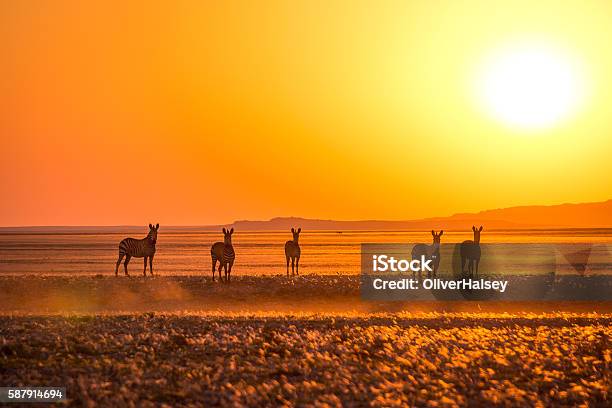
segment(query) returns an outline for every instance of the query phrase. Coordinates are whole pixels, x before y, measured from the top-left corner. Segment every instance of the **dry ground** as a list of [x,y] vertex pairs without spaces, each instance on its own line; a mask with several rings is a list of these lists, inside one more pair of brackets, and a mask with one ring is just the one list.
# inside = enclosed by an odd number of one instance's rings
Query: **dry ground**
[[115,277],[111,275],[85,276],[0,276],[0,313],[20,312],[44,314],[64,313],[139,312],[221,311],[226,312],[305,312],[344,313],[350,311],[367,313],[374,312],[422,311],[471,312],[483,311],[534,312],[544,312],[559,311],[612,313],[612,302],[450,302],[428,301],[392,302],[367,302],[360,299],[360,277],[356,275],[308,275],[291,278],[283,276],[239,276],[232,278],[231,284],[212,282],[210,277],[191,276]]
[[137,406],[247,406],[341,406],[458,406],[610,405],[612,312],[611,303],[533,303],[439,302],[371,303],[359,300],[359,276],[262,277],[239,277],[229,286],[198,277],[117,278],[113,277],[20,277],[0,276],[0,386],[66,386],[70,405]]
[[102,404],[108,406],[150,405],[161,403],[176,406],[195,404],[216,405],[269,405],[392,406],[398,405],[439,406],[469,405],[478,406],[591,405],[609,405],[611,357],[612,316],[561,314],[513,317],[501,315],[425,315],[389,314],[364,316],[186,315],[146,314],[64,317],[6,316],[0,318],[0,377],[4,385],[25,386],[66,386],[70,402],[75,405]]

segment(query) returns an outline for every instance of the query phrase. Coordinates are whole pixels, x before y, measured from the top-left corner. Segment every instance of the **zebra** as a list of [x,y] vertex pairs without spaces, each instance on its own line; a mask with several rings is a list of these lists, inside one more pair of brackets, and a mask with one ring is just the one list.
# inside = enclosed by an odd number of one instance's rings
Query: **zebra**
[[225,275],[225,279],[229,284],[231,271],[235,258],[235,254],[232,243],[232,235],[234,231],[234,227],[227,231],[224,227],[222,230],[224,235],[224,242],[217,242],[212,245],[211,249],[213,282],[215,281],[215,270],[216,262],[219,261],[219,267],[218,272],[220,281],[222,282],[221,270],[224,269]]
[[[438,233],[431,229],[431,234],[433,238],[432,245],[420,244],[415,245],[412,250],[411,255],[412,260],[420,260],[423,255],[427,259],[432,259],[433,272],[427,271],[427,278],[431,277],[436,278],[437,272],[439,268],[440,260],[440,247],[441,237],[443,234],[443,229]],[[419,281],[422,281],[422,273],[419,269]],[[413,271],[413,279],[416,278],[416,272]]]
[[[292,227],[291,231],[293,235],[293,240],[290,240],[285,243],[285,248],[286,264],[287,276],[289,276],[289,261],[291,258],[292,274],[296,274],[299,275],[298,266],[301,252],[298,241],[301,228],[298,228],[297,231]],[[295,271],[293,270],[295,265]]]
[[156,244],[159,227],[157,223],[155,227],[151,224],[149,224],[150,231],[146,237],[142,239],[126,238],[121,241],[119,245],[119,257],[116,264],[115,276],[118,276],[118,269],[121,262],[125,255],[124,269],[125,267],[125,275],[129,277],[128,268],[128,264],[131,258],[131,257],[144,258],[144,266],[143,275],[146,276],[147,259],[149,260],[150,274],[153,275],[153,258],[156,251]]
[[[472,226],[473,236],[474,236],[473,240],[467,240],[462,243],[460,247],[461,265],[461,271],[464,276],[469,276],[470,278],[478,276],[478,267],[481,256],[480,237],[483,228],[481,225],[478,229],[474,226]],[[464,270],[467,265],[467,271]]]

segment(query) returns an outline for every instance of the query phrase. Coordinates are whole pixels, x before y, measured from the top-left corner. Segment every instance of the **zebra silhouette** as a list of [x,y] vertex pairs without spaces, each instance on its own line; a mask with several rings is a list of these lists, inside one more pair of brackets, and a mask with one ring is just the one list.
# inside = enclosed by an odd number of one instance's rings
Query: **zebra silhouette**
[[[437,234],[433,229],[431,232],[433,239],[432,245],[418,244],[414,246],[411,252],[411,256],[412,260],[420,260],[423,255],[427,259],[432,259],[433,272],[427,272],[427,278],[431,277],[436,278],[440,263],[440,247],[441,237],[443,234],[443,229]],[[422,280],[422,273],[419,269],[418,275],[419,282]],[[413,279],[416,278],[416,272],[413,271]]]
[[224,235],[224,242],[217,242],[213,244],[211,248],[212,265],[213,283],[215,280],[215,267],[218,260],[219,262],[219,267],[218,272],[220,281],[223,281],[221,274],[222,267],[224,269],[225,275],[225,279],[229,284],[231,271],[235,258],[235,254],[232,243],[232,235],[234,231],[234,227],[227,231],[224,227],[222,230]]
[[124,268],[126,276],[129,276],[128,269],[128,263],[132,257],[144,258],[144,266],[143,275],[146,276],[147,259],[149,260],[150,274],[153,275],[153,260],[156,250],[156,244],[159,226],[157,223],[155,227],[151,224],[148,225],[150,229],[148,234],[144,239],[126,238],[121,241],[119,245],[119,256],[116,265],[115,275],[117,276],[119,266],[125,256]]
[[289,262],[291,258],[292,274],[296,274],[299,275],[299,270],[298,272],[300,255],[301,253],[298,241],[299,241],[299,235],[301,231],[301,227],[296,230],[292,227],[291,231],[293,235],[293,240],[290,240],[285,243],[285,251],[287,270],[287,276],[289,276]]
[[[480,237],[483,228],[481,225],[478,229],[473,225],[472,228],[474,239],[472,240],[467,240],[461,243],[460,249],[461,263],[462,276],[477,277],[478,275],[478,269],[481,256]],[[467,271],[464,269],[467,265]]]

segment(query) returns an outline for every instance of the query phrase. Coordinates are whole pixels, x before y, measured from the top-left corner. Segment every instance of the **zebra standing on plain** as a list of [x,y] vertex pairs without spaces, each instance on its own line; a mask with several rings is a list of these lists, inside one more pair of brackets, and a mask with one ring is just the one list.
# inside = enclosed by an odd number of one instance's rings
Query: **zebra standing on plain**
[[[443,234],[443,230],[436,234],[436,233],[433,229],[431,232],[433,240],[431,245],[422,244],[418,244],[413,247],[411,254],[412,260],[421,260],[423,255],[427,259],[432,259],[432,271],[427,271],[427,278],[436,278],[440,263],[440,253],[441,237]],[[422,271],[418,270],[418,280],[422,282]],[[413,270],[413,279],[416,279],[416,272]]]
[[[297,231],[292,227],[291,231],[293,235],[293,240],[290,240],[285,243],[285,252],[286,260],[287,276],[289,276],[289,261],[291,258],[292,274],[299,274],[298,267],[301,253],[299,245],[299,235],[301,231],[299,227]],[[295,265],[295,270],[293,269]]]
[[121,241],[119,245],[119,257],[116,264],[115,274],[118,275],[118,268],[125,255],[124,267],[126,276],[129,276],[128,269],[128,264],[131,258],[131,257],[144,258],[144,266],[143,275],[146,276],[147,259],[149,260],[150,274],[153,275],[153,258],[156,251],[156,244],[159,226],[157,223],[155,227],[151,224],[149,225],[150,230],[147,236],[143,239],[126,238]]
[[225,279],[229,284],[231,271],[235,258],[235,254],[232,243],[232,235],[234,231],[234,227],[227,231],[224,227],[222,230],[224,235],[224,242],[217,242],[213,244],[211,248],[212,265],[213,283],[215,280],[215,270],[216,262],[219,261],[219,267],[218,272],[220,281],[223,281],[221,274],[222,267],[224,269],[225,275]]
[[[467,240],[462,243],[460,247],[461,265],[461,271],[464,276],[469,276],[470,278],[478,276],[478,269],[481,256],[480,240],[483,227],[481,225],[478,229],[474,226],[472,226],[473,236],[473,240]],[[467,265],[467,271],[464,270]]]

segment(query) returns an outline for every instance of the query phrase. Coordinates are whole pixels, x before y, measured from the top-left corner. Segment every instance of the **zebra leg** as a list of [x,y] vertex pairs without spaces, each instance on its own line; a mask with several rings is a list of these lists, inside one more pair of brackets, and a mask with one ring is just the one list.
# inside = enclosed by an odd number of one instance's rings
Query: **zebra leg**
[[225,282],[228,283],[229,283],[228,276],[228,265],[226,262],[223,266],[225,278]]
[[289,277],[289,265],[290,257],[288,256],[286,256],[286,265],[287,277]]
[[296,258],[295,266],[296,270],[296,275],[299,275],[299,258],[300,260],[299,256],[297,257]]
[[219,281],[222,282],[223,282],[222,271],[223,267],[223,263],[220,259],[219,264],[218,272],[219,276]]
[[231,261],[228,266],[227,275],[227,281],[229,284],[231,277],[231,271],[233,264]]
[[119,257],[116,263],[115,275],[118,276],[118,270],[119,266],[121,263],[125,255],[125,254],[120,252],[119,255]]
[[212,280],[214,283],[215,279],[215,272],[216,262],[217,262],[215,258],[213,256],[212,261]]
[[129,276],[128,269],[128,264],[131,258],[131,255],[127,254],[126,255],[124,264],[125,274],[127,276]]
[[151,276],[153,276],[153,256],[150,256],[149,259],[149,268]]
[[478,277],[478,271],[479,259],[476,259],[475,262],[475,277]]
[[427,277],[430,278],[435,278],[436,264],[435,265],[436,260],[435,258],[431,258],[434,260],[432,262],[433,266],[431,271],[428,270],[427,273]]
[[291,257],[291,261],[292,273],[291,275],[294,276],[295,274],[295,258],[293,257]]
[[143,274],[146,278],[146,273],[147,261],[147,257],[142,258],[144,259],[144,267]]

